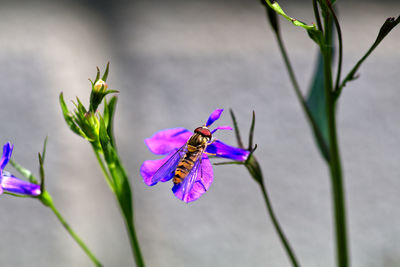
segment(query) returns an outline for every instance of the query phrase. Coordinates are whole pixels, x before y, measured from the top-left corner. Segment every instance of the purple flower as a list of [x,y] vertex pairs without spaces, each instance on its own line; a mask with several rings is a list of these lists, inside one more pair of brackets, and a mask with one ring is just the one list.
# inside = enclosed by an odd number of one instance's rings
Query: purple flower
[[[144,140],[146,144],[152,153],[159,155],[165,155],[163,159],[145,161],[139,169],[145,183],[150,186],[156,185],[159,181],[164,182],[171,180],[173,178],[174,185],[172,189],[175,196],[185,202],[190,202],[198,199],[204,193],[208,190],[213,180],[213,169],[207,155],[231,159],[237,161],[245,161],[250,152],[246,150],[229,146],[218,140],[211,140],[211,135],[218,130],[231,130],[232,128],[228,126],[220,126],[211,131],[207,128],[222,116],[223,109],[217,109],[212,113],[203,127],[199,127],[195,129],[194,133],[184,128],[175,128],[162,130],[156,133],[151,137]],[[198,145],[193,145],[199,142]]]
[[3,170],[9,161],[12,153],[13,147],[10,143],[6,143],[3,147],[3,154],[0,160],[0,195],[4,191],[16,194],[25,195],[36,196],[40,195],[41,191],[40,189],[40,185],[34,184],[17,178],[8,172]]

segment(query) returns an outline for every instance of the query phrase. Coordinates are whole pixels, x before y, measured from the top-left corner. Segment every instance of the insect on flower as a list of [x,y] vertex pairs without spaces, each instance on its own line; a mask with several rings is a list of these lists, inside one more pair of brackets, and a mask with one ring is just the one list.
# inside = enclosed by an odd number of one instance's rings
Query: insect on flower
[[228,126],[220,126],[211,131],[209,128],[221,115],[224,109],[216,109],[210,116],[206,124],[201,127],[196,128],[193,133],[183,128],[163,129],[144,141],[152,153],[160,155],[167,155],[162,159],[145,161],[141,167],[140,172],[146,184],[152,186],[160,182],[165,182],[172,179],[174,185],[172,190],[176,197],[185,202],[190,202],[198,199],[204,193],[208,190],[213,180],[213,172],[212,167],[207,155],[226,158],[238,161],[243,161],[247,159],[249,151],[239,148],[229,146],[218,140],[212,138],[212,135],[218,130],[231,130],[232,128]]

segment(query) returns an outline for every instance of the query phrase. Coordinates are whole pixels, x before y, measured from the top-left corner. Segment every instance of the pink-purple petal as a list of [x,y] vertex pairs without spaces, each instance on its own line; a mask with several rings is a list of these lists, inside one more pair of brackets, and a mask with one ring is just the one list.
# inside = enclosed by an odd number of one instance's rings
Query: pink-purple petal
[[197,200],[198,198],[208,190],[213,181],[213,171],[211,163],[207,156],[203,155],[202,161],[201,168],[197,177],[196,181],[190,191],[183,195],[182,188],[182,183],[177,185],[173,186],[172,190],[175,196],[179,199],[187,203]]
[[226,158],[238,161],[245,161],[250,153],[250,151],[243,149],[230,146],[218,140],[216,140],[211,144],[207,146],[206,151],[208,153],[216,155],[218,157]]
[[223,111],[223,109],[217,109],[213,111],[209,117],[207,121],[206,126],[208,127],[214,123],[215,121],[219,119]]
[[152,137],[145,139],[146,144],[152,153],[160,155],[164,155],[169,153],[174,150],[177,150],[185,144],[192,134],[190,131],[184,128],[174,128],[170,129],[167,129],[156,132]]
[[3,154],[0,161],[0,171],[3,170],[9,161],[10,157],[11,158],[13,147],[8,141],[3,147]]
[[[171,154],[161,159],[153,160],[148,160],[143,163],[140,169],[140,174],[142,175],[143,179],[143,180],[148,186],[152,186],[156,184],[152,182],[152,178],[153,176],[162,165],[170,158]],[[170,175],[165,177],[165,178],[160,180],[161,182],[165,182],[171,179],[173,177]]]
[[11,175],[7,173],[3,173],[1,182],[1,186],[4,191],[17,194],[25,195],[36,196],[40,195],[41,192],[40,185],[34,184],[27,181],[22,180]]
[[233,128],[229,126],[219,126],[210,132],[212,133],[210,134],[214,134],[217,130],[233,130]]

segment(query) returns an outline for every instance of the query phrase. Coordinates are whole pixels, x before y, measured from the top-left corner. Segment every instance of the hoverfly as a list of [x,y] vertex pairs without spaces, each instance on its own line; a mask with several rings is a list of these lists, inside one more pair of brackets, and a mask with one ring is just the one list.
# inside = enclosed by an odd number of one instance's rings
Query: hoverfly
[[[207,190],[203,184],[202,177],[202,166],[201,168],[203,154],[208,146],[212,143],[212,134],[206,125],[195,129],[193,134],[186,143],[171,156],[154,174],[152,178],[152,183],[156,183],[162,179],[173,174],[173,182],[175,186],[180,185],[182,186],[183,197],[190,192],[196,181],[199,182],[206,192]],[[200,175],[200,179],[198,179],[198,175]]]
[[219,126],[210,131],[209,127],[220,118],[223,109],[217,109],[212,112],[204,125],[195,129],[193,133],[185,128],[177,128],[165,129],[157,132],[151,137],[145,139],[145,143],[152,153],[159,155],[165,155],[163,159],[149,160],[144,161],[140,169],[140,173],[144,181],[148,186],[152,186],[160,182],[166,182],[172,179],[174,184],[172,191],[177,198],[187,203],[196,200],[207,191],[213,181],[213,169],[210,161],[207,155],[239,161],[245,161],[250,152],[244,149],[230,146],[211,137],[218,130],[232,130],[231,126]]

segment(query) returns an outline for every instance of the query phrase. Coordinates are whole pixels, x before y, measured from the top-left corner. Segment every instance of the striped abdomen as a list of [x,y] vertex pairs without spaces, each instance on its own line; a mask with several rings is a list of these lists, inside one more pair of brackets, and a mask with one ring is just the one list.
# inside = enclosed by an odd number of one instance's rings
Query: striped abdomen
[[202,153],[202,149],[198,149],[192,152],[188,151],[185,155],[180,161],[175,171],[175,173],[173,179],[174,184],[178,184],[182,182],[188,175],[194,166],[194,164]]

